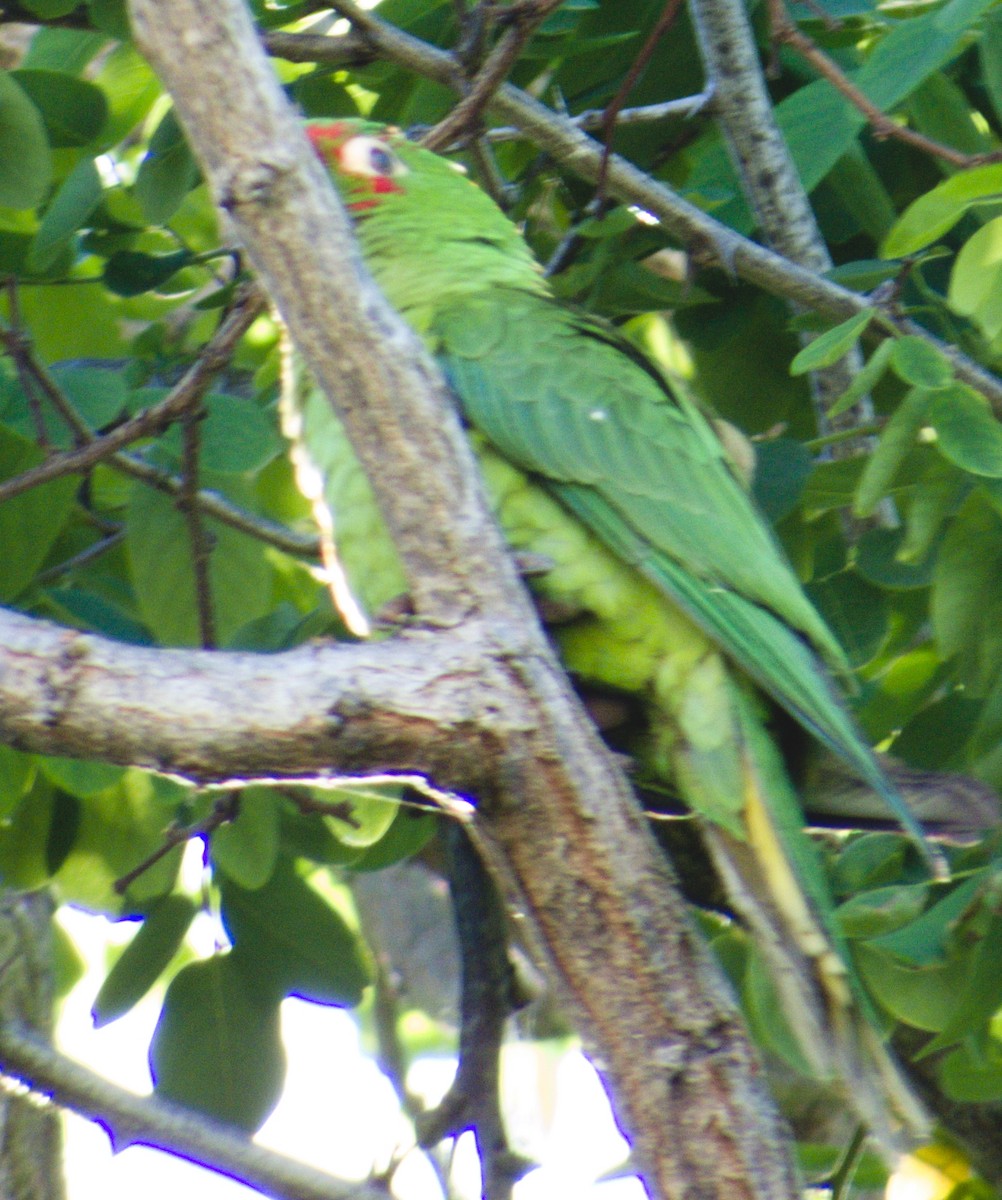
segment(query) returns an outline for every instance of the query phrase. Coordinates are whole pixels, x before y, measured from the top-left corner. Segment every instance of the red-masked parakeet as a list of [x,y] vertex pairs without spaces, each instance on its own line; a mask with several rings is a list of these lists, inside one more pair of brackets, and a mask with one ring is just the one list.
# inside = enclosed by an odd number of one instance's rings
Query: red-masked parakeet
[[[307,133],[352,214],[367,265],[393,305],[424,338],[455,392],[477,453],[490,500],[510,545],[548,565],[532,585],[545,603],[576,615],[552,631],[566,668],[580,680],[640,696],[651,726],[643,769],[673,786],[700,817],[717,868],[772,964],[775,989],[807,1063],[822,1077],[842,1077],[851,1101],[886,1145],[904,1128],[914,1136],[924,1122],[877,1034],[830,917],[832,906],[796,797],[768,725],[767,694],[873,787],[921,843],[921,835],[838,697],[830,675],[847,671],[841,648],[807,597],[701,411],[613,327],[556,300],[518,229],[490,199],[449,162],[378,126],[341,120],[308,123]],[[307,455],[323,477],[325,501],[334,516],[338,552],[355,596],[369,615],[406,592],[405,580],[369,487],[328,404],[297,368],[290,374],[286,407]]]

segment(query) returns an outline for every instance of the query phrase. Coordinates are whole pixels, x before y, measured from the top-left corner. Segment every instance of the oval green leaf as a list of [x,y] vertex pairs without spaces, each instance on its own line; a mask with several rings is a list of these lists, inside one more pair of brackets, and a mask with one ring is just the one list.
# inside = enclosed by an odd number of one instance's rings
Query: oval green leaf
[[941,183],[910,204],[888,235],[881,250],[884,258],[899,258],[914,254],[947,233],[973,204],[993,199],[1002,199],[1002,165],[990,164],[959,172]]
[[198,909],[189,897],[173,893],[156,903],[145,918],[136,934],[122,952],[102,984],[91,1009],[95,1027],[100,1027],[116,1019],[134,1007],[158,980],[179,949]]
[[164,116],[150,140],[147,155],[141,164],[136,178],[135,193],[150,224],[163,224],[167,222],[199,179],[199,170],[172,107]]
[[344,1006],[356,1006],[370,977],[358,939],[334,909],[301,877],[290,859],[281,857],[268,883],[255,890],[244,889],[226,878],[220,881],[222,920],[235,947],[247,963],[253,962],[255,973],[279,995],[295,995],[316,1003]]
[[932,389],[944,388],[952,382],[954,377],[953,367],[944,354],[921,337],[910,335],[889,342],[891,349],[890,360],[894,370],[903,381],[911,386]]
[[211,860],[232,880],[249,891],[264,886],[273,872],[279,851],[279,818],[280,798],[273,789],[260,786],[243,788],[239,794],[239,809],[236,817],[214,832],[211,839]]
[[51,146],[57,149],[87,146],[96,140],[104,125],[108,114],[107,101],[101,88],[64,71],[37,69],[19,69],[11,74],[40,112]]
[[0,205],[16,209],[34,208],[43,201],[48,191],[52,175],[52,163],[49,142],[41,113],[26,93],[9,73],[0,71]]
[[948,302],[955,311],[972,319],[979,327],[987,340],[993,340],[1002,330],[1002,218],[998,217],[986,224],[965,242],[958,255],[952,271],[948,293]]
[[58,189],[48,207],[33,241],[28,260],[29,266],[35,270],[44,270],[52,263],[77,232],[86,222],[101,201],[102,185],[93,160],[86,158],[78,164]]
[[992,414],[986,402],[973,390],[958,384],[937,393],[926,417],[937,433],[937,447],[942,454],[957,466],[973,474],[997,479],[1002,477],[1002,426]]
[[856,344],[870,322],[876,314],[876,310],[868,308],[815,338],[796,355],[791,364],[790,369],[791,374],[798,375],[823,368],[831,365],[846,355]]
[[277,1103],[284,1079],[285,1057],[280,1035],[278,1002],[255,987],[229,953],[184,967],[171,982],[150,1046],[150,1063],[157,1095],[252,1133],[261,1125]]

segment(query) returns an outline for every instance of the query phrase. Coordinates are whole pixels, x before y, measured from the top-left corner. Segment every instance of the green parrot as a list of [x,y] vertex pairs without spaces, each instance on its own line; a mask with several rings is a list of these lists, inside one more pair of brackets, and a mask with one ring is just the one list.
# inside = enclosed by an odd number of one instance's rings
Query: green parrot
[[[921,832],[837,696],[831,677],[848,671],[841,648],[810,601],[734,471],[714,430],[697,407],[613,327],[555,299],[515,224],[453,164],[380,126],[352,120],[308,121],[307,134],[354,218],[365,262],[390,301],[424,339],[452,386],[476,451],[490,501],[510,546],[547,565],[531,582],[544,604],[575,615],[551,630],[563,661],[575,678],[641,697],[650,722],[643,769],[675,789],[698,817],[716,867],[770,963],[776,993],[808,1067],[822,1078],[841,1079],[848,1098],[889,1154],[926,1133],[926,1120],[886,1050],[831,918],[833,906],[794,791],[768,725],[768,695],[882,796],[928,856]],[[338,560],[363,611],[371,615],[407,591],[405,579],[369,486],[330,407],[291,357],[283,408],[324,527],[335,528]]]

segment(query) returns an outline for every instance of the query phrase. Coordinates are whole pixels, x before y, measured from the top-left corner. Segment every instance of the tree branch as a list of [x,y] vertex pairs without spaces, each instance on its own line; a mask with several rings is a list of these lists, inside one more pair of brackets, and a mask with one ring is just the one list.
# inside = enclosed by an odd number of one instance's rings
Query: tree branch
[[250,1139],[204,1116],[155,1098],[139,1096],[113,1084],[53,1049],[38,1037],[8,1024],[0,1028],[0,1068],[4,1075],[21,1081],[61,1105],[104,1126],[117,1150],[134,1143],[150,1146],[189,1160],[201,1166],[241,1181],[278,1200],[386,1200],[387,1191],[361,1183],[347,1182],[254,1144]]
[[[714,90],[714,114],[764,240],[791,261],[820,274],[832,269],[833,263],[779,125],[765,83],[749,18],[741,0],[689,0],[689,7],[706,70],[708,83]],[[869,395],[832,419],[828,412],[863,367],[863,355],[857,344],[837,362],[810,373],[810,390],[818,433],[823,436],[849,429],[856,431],[873,423],[875,413]],[[874,445],[874,437],[860,436],[829,446],[824,453],[834,457],[852,456]],[[862,527],[845,516],[842,521],[851,540],[856,541]],[[801,334],[802,345],[817,335]],[[893,510],[887,514],[893,524]]]

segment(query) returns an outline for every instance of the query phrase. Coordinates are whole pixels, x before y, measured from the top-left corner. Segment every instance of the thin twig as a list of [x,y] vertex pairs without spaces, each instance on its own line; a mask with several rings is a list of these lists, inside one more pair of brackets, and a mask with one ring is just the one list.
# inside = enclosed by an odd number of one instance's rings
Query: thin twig
[[499,1095],[500,1058],[505,1024],[512,1007],[513,973],[508,954],[508,934],[504,911],[493,883],[463,828],[458,823],[447,823],[445,830],[449,882],[460,953],[462,982],[460,1044],[458,1070],[449,1091],[434,1111],[424,1114],[417,1125],[420,1145],[427,1147],[449,1136],[455,1137],[472,1127],[481,1161],[484,1200],[510,1200],[514,1184],[532,1165],[512,1150],[507,1139]]
[[502,36],[482,67],[472,81],[468,92],[449,114],[431,130],[422,142],[428,149],[439,150],[449,145],[474,128],[484,110],[517,61],[524,47],[538,26],[564,0],[538,0],[537,4],[527,6],[524,13],[511,13],[511,25]]
[[177,503],[186,520],[191,548],[197,614],[202,648],[211,649],[216,647],[215,623],[209,570],[212,547],[211,539],[202,521],[202,516],[197,502],[200,440],[198,426],[202,414],[190,409],[182,419],[182,489]]
[[129,872],[115,880],[113,887],[117,894],[124,895],[133,882],[178,846],[186,843],[196,837],[204,837],[235,818],[239,809],[241,790],[225,792],[216,800],[210,813],[202,820],[189,825],[172,824],[164,831],[162,844]]
[[619,115],[662,38],[675,21],[681,8],[682,0],[668,0],[655,26],[648,35],[640,51],[627,72],[619,89],[606,108],[601,123],[603,139],[603,158],[596,190],[597,198],[601,201],[604,196],[609,156],[612,152],[613,138]]
[[38,573],[34,578],[34,585],[45,585],[72,571],[89,564],[110,551],[123,542],[125,537],[125,528],[118,528],[82,551],[63,561]]
[[[240,508],[218,492],[201,488],[197,494],[198,505],[205,514],[235,529],[294,556],[320,558],[319,540],[314,534],[300,534],[279,523]],[[107,465],[175,498],[181,494],[182,481],[175,475],[154,466],[130,454],[119,453],[109,459]]]
[[25,363],[23,322],[21,313],[18,281],[12,277],[6,281],[10,316],[10,329],[4,333],[3,341],[8,354],[12,358],[21,388],[26,398],[38,445],[45,448],[49,443],[49,437],[40,403],[33,383],[31,374]]
[[1002,161],[1002,150],[975,154],[966,154],[893,120],[866,96],[819,46],[790,20],[782,0],[768,0],[772,38],[775,42],[789,47],[803,58],[846,99],[865,116],[877,140],[896,139],[960,168],[966,168]]
[[[257,288],[249,287],[239,293],[231,310],[199,355],[198,359],[165,398],[100,437],[96,436],[76,414],[51,376],[45,392],[62,413],[67,407],[72,427],[82,435],[77,449],[53,455],[38,466],[0,483],[0,502],[47,481],[69,474],[84,472],[98,463],[112,458],[117,451],[138,440],[159,434],[201,400],[214,379],[227,365],[241,338],[266,307],[265,299]],[[41,382],[47,373],[41,363],[29,354],[24,361],[29,372]]]

